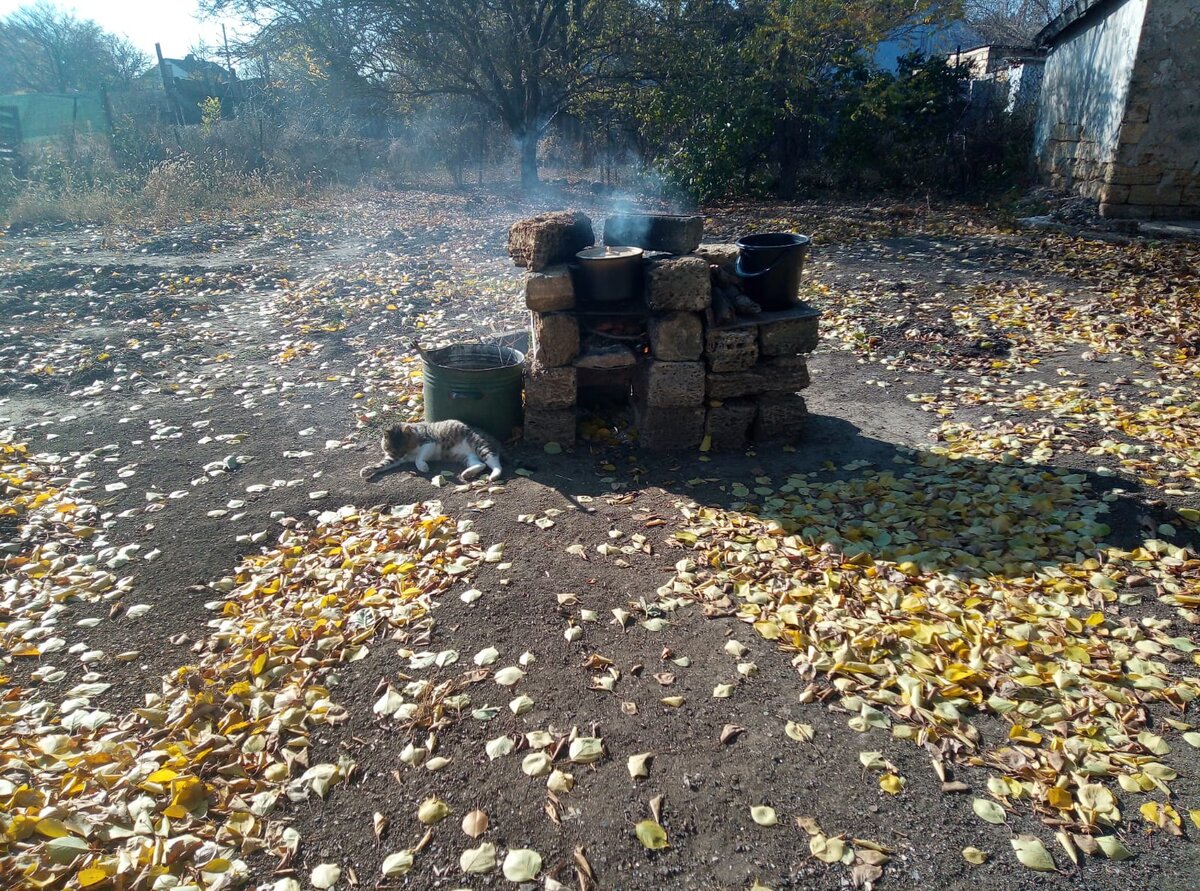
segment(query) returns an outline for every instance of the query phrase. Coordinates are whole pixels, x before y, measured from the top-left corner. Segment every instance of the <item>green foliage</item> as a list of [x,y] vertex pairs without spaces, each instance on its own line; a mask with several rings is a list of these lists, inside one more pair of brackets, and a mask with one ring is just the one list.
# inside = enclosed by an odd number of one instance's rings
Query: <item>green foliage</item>
[[201,132],[207,137],[211,135],[216,125],[220,122],[223,113],[220,97],[210,96],[202,100],[199,104],[201,111]]
[[926,59],[916,54],[901,59],[898,73],[875,72],[868,76],[848,98],[836,126],[827,161],[845,185],[882,185],[889,188],[929,187],[943,181],[954,150],[954,138],[962,126],[967,108],[968,70],[950,65],[940,56]]
[[891,30],[928,7],[928,3],[891,0],[764,0],[734,7],[716,1],[692,7],[686,27],[674,22],[656,50],[664,60],[648,101],[642,101],[635,114],[647,144],[665,147],[655,155],[665,178],[701,201],[725,194],[793,194],[822,174],[832,136],[869,78],[864,51]]

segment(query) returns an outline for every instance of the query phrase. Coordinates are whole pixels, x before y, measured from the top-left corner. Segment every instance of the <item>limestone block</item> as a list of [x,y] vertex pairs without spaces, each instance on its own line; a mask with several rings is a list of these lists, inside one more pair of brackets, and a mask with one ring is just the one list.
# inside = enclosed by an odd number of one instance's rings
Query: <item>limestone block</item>
[[759,356],[757,329],[751,328],[731,329],[733,330],[711,329],[706,333],[706,354],[709,371],[721,373],[747,370],[755,365]]
[[1179,205],[1182,195],[1182,187],[1175,185],[1158,184],[1154,185],[1135,185],[1130,188],[1129,202],[1133,204],[1172,205]]
[[796,439],[803,431],[807,421],[808,413],[804,399],[798,395],[779,397],[766,397],[758,400],[757,413],[751,428],[751,436],[756,441],[790,441]]
[[1116,165],[1105,177],[1109,184],[1134,186],[1141,185],[1152,185],[1160,182],[1163,176],[1163,169],[1156,165],[1128,166]]
[[565,447],[573,446],[576,438],[576,409],[542,409],[526,408],[523,436],[525,442],[532,445],[544,445],[550,442],[555,442]]
[[1119,136],[1119,143],[1124,144],[1135,144],[1140,143],[1146,134],[1149,124],[1145,122],[1134,122],[1127,119],[1121,125]]
[[807,365],[791,368],[775,368],[761,364],[746,371],[726,373],[709,373],[706,377],[707,399],[722,400],[761,394],[793,393],[807,387],[810,381]]
[[674,450],[698,448],[703,438],[706,413],[703,406],[648,406],[635,404],[634,420],[638,430],[640,444],[649,450]]
[[759,326],[759,351],[762,356],[791,355],[810,352],[816,348],[819,336],[819,317],[815,316],[809,318],[787,319],[766,323]]
[[1129,201],[1131,187],[1127,185],[1116,185],[1109,183],[1105,183],[1099,188],[1098,200],[1102,203],[1121,203]]
[[676,312],[652,317],[649,323],[648,330],[652,353],[655,358],[670,361],[691,361],[699,358],[703,348],[703,329],[699,314],[687,312]]
[[1120,204],[1102,203],[1098,208],[1100,215],[1107,219],[1139,219],[1152,217],[1154,209],[1152,205],[1132,204],[1124,203]]
[[695,256],[661,258],[648,262],[646,266],[645,291],[647,302],[651,309],[658,311],[704,311],[711,303],[711,288],[709,266],[702,258]]
[[1124,122],[1141,123],[1148,122],[1150,115],[1150,103],[1148,99],[1130,101],[1126,107],[1124,117]]
[[525,382],[525,402],[528,407],[538,409],[559,409],[574,408],[577,400],[577,373],[575,368],[570,366],[545,368],[530,364],[526,369]]
[[577,252],[594,244],[595,238],[590,218],[580,212],[553,212],[516,222],[510,227],[508,235],[508,251],[516,265],[525,267],[533,271],[539,271],[549,266],[572,260]]
[[652,407],[701,405],[705,394],[705,375],[703,362],[670,362],[651,358],[639,360],[634,376],[633,391],[636,403]]
[[525,299],[527,308],[533,311],[545,313],[572,309],[575,304],[574,288],[569,269],[564,265],[556,265],[545,269],[541,272],[528,273],[525,284]]
[[715,265],[725,270],[732,272],[735,266],[740,251],[736,244],[722,243],[715,244],[702,244],[694,251],[695,255],[700,257],[711,265]]
[[711,449],[715,451],[736,451],[746,447],[749,431],[757,413],[757,404],[753,399],[727,400],[709,408],[706,417],[704,433],[710,438]]
[[635,246],[654,251],[661,251],[673,254],[684,254],[695,250],[703,234],[703,217],[696,216],[661,214],[617,213],[606,218],[604,229],[604,244],[616,246]]
[[564,313],[531,313],[531,356],[536,365],[547,368],[569,365],[578,354],[580,343],[579,326],[575,317]]

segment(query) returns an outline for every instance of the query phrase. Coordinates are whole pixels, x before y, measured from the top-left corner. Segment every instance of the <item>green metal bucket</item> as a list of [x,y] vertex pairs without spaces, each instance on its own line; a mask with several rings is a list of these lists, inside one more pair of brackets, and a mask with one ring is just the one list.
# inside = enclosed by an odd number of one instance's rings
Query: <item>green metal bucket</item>
[[496,344],[459,344],[434,350],[422,351],[423,371],[424,414],[426,421],[457,419],[487,432],[502,440],[508,439],[515,428],[522,425],[522,398],[524,354],[514,349]]

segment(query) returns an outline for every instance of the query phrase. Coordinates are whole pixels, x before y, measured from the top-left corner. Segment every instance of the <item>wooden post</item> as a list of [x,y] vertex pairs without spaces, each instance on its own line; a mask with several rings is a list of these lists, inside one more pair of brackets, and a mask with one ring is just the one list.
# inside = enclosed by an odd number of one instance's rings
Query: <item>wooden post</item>
[[[159,69],[164,88],[164,92],[169,106],[171,108],[176,125],[184,123],[182,119],[182,111],[175,96],[170,76],[166,67],[160,44],[156,42],[155,46]],[[178,142],[178,131],[176,135]]]
[[478,185],[482,186],[484,181],[484,170],[486,146],[486,115],[480,112],[480,120],[478,146],[478,158],[477,175]]
[[230,49],[227,36],[226,27],[224,23],[222,23],[222,30],[225,52],[228,71],[232,80],[236,80],[236,74],[233,67]]
[[72,95],[72,121],[70,151],[70,156],[73,162],[76,154],[77,130],[78,104],[78,96]]
[[106,87],[102,86],[100,91],[108,132],[111,138],[115,131],[114,118],[110,98]]

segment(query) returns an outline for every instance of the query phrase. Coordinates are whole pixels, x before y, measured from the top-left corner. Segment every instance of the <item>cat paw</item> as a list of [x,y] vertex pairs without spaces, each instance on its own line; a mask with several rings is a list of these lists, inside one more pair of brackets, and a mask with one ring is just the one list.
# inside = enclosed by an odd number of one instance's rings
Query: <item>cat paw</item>
[[416,469],[421,472],[425,473],[429,472],[430,468],[429,464],[425,462],[416,462]]
[[373,467],[365,467],[360,470],[360,476],[364,479],[369,480],[376,476],[377,468]]

